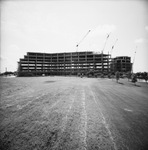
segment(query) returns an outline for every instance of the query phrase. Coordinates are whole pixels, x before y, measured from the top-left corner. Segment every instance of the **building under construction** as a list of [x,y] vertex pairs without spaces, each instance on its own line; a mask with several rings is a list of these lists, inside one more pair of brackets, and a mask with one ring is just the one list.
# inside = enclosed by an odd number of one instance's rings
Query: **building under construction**
[[124,73],[131,72],[132,68],[131,58],[127,56],[120,56],[118,57],[112,58],[111,65],[111,72],[115,72],[118,71]]
[[19,62],[18,63],[18,76],[27,76],[54,75],[77,75],[80,73],[86,74],[88,72],[92,70],[95,71],[102,73],[106,72],[107,73],[111,71],[110,65],[111,61],[111,56],[110,54],[96,53],[92,51],[86,51],[82,52],[78,52],[60,53],[44,53],[28,52],[27,55],[26,54],[22,60],[21,58]]

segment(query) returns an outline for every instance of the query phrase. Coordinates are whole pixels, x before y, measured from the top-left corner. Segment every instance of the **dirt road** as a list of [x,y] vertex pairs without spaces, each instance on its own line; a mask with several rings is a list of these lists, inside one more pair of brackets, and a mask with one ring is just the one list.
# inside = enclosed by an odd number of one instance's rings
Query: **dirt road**
[[148,148],[148,84],[144,83],[137,83],[137,86],[123,78],[118,84],[115,80],[109,79],[86,78],[70,77],[33,77],[31,78],[1,78],[0,124],[0,150],[11,150],[144,150]]

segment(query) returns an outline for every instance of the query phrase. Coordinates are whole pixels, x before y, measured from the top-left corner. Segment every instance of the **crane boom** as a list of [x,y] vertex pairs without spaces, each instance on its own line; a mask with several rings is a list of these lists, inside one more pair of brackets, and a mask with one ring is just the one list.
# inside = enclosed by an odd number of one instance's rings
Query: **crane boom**
[[133,60],[133,65],[134,63],[136,54],[137,46],[136,47]]
[[109,33],[106,38],[103,50],[102,49],[102,54],[106,46],[107,41],[111,33]]
[[78,47],[83,41],[84,40],[91,30],[89,30],[85,35],[79,42],[76,46],[78,50]]
[[112,56],[112,51],[114,48],[114,47],[116,44],[118,40],[117,38],[114,44],[111,49],[111,52],[110,52]]
[[136,46],[134,55],[132,67],[132,74],[133,72],[133,67],[135,60],[136,53],[137,49],[137,46]]

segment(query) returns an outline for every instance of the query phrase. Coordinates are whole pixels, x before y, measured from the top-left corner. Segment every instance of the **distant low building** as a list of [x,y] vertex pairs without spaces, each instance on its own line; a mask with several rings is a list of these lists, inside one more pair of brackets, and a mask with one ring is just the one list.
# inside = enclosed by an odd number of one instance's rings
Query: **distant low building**
[[121,72],[126,72],[124,73],[129,72],[131,72],[132,68],[131,57],[125,56],[121,56],[113,58],[112,57],[111,67],[111,71],[114,72],[118,71]]
[[84,74],[89,71],[92,70],[100,72],[110,72],[110,68],[111,56],[110,54],[102,54],[96,53],[92,51],[85,51],[83,52],[79,52],[59,53],[44,53],[28,52],[18,63],[18,76],[31,76],[50,75],[76,75],[79,73],[84,73]]

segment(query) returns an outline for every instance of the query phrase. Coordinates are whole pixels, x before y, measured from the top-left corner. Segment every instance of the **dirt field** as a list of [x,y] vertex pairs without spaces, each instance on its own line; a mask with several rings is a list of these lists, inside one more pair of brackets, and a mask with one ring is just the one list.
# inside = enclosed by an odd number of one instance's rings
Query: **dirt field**
[[69,77],[29,77],[25,78],[0,78],[1,82],[1,87],[0,91],[1,95],[0,106],[0,150],[144,150],[148,149],[148,84],[138,82],[136,87],[133,83],[127,81],[127,79],[121,79],[117,84],[115,80],[109,79],[89,78]]

